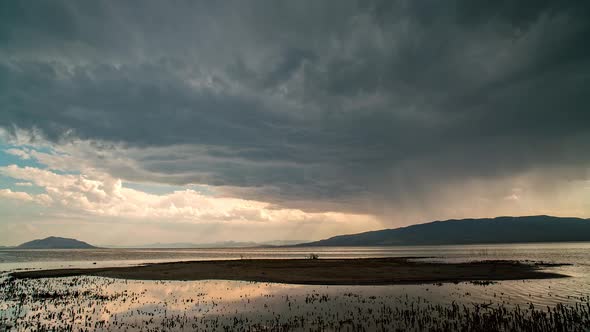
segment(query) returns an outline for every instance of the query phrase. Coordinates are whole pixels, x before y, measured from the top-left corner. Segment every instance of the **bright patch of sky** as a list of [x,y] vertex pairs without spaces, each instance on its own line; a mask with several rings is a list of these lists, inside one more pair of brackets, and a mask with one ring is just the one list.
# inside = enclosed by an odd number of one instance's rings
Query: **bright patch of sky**
[[148,193],[152,194],[161,195],[173,193],[175,191],[190,189],[200,193],[204,195],[212,195],[213,193],[209,186],[201,185],[196,185],[176,186],[164,184],[150,183],[141,183],[124,181],[122,184],[124,187]]

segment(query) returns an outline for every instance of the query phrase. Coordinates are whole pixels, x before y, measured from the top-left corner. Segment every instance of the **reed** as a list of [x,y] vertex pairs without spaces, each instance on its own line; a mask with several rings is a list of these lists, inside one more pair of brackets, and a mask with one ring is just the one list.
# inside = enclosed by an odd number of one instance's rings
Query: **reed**
[[[351,291],[332,294],[314,290],[303,296],[288,294],[269,294],[253,296],[246,291],[230,305],[217,295],[200,292],[179,295],[175,294],[162,298],[151,296],[147,286],[140,291],[127,290],[127,281],[95,277],[77,277],[71,278],[24,280],[14,280],[6,279],[0,283],[0,330],[57,331],[128,331],[132,330],[153,331],[179,330],[184,331],[407,331],[582,331],[590,329],[590,297],[579,297],[573,303],[542,307],[531,304],[525,306],[502,303],[434,303],[422,297],[398,296],[368,296]],[[165,289],[168,284],[158,282],[150,286]],[[117,291],[104,291],[114,285],[118,286]],[[264,288],[265,284],[251,283],[255,287]],[[144,282],[134,281],[135,286],[143,286]]]

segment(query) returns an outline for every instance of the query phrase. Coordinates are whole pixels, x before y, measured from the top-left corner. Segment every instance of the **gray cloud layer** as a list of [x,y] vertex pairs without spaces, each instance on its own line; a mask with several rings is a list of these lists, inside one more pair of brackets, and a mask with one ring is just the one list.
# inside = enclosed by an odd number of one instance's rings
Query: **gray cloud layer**
[[455,1],[259,1],[255,2],[65,1],[5,2],[0,9],[0,127],[38,130],[48,139],[59,144],[75,138],[100,142],[107,151],[110,144],[143,151],[132,155],[137,170],[109,168],[116,175],[131,178],[141,173],[148,180],[178,184],[197,183],[259,189],[248,193],[282,204],[298,204],[311,209],[372,209],[409,200],[431,202],[440,198],[434,188],[475,178],[507,178],[536,168],[550,168],[552,178],[539,180],[545,184],[564,178],[585,179],[588,170],[590,139],[590,48],[586,40],[590,32],[590,6],[587,1]]

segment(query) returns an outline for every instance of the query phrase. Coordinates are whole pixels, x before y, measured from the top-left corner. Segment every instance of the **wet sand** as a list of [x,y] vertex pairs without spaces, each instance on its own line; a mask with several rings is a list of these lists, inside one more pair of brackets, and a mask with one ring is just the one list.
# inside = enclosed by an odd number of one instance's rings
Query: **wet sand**
[[11,276],[18,279],[33,278],[48,278],[78,276],[96,276],[136,280],[230,280],[319,285],[368,285],[413,284],[447,282],[540,279],[566,277],[560,274],[540,270],[539,266],[512,261],[491,261],[460,263],[440,263],[412,261],[406,258],[371,258],[367,259],[256,259],[217,261],[197,261],[150,264],[140,266],[103,268],[38,270],[13,272]]

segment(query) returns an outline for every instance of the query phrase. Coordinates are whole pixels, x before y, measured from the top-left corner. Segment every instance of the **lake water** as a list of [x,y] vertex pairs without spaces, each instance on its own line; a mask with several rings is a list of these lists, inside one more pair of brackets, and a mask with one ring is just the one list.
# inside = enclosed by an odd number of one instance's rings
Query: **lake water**
[[[0,250],[0,272],[18,269],[138,265],[144,263],[173,261],[252,258],[303,258],[310,253],[316,253],[321,258],[401,257],[443,261],[497,260],[541,261],[551,263],[567,263],[572,265],[545,268],[550,271],[566,274],[570,278],[537,280],[505,281],[485,286],[468,283],[432,285],[354,286],[312,286],[230,281],[130,281],[92,277],[64,278],[17,281],[0,289],[0,323],[21,330],[35,330],[36,324],[46,327],[83,328],[110,330],[220,330],[224,328],[264,330],[281,326],[296,330],[320,329],[329,330],[380,330],[400,327],[411,330],[426,328],[407,318],[410,313],[432,326],[443,326],[441,321],[473,325],[473,320],[464,320],[465,315],[453,315],[450,308],[475,311],[479,315],[486,310],[485,315],[514,317],[513,307],[527,308],[517,314],[534,316],[531,310],[555,310],[562,304],[590,312],[590,243],[557,243],[433,246],[221,249],[108,249],[86,250]],[[382,317],[394,317],[388,321]]]

